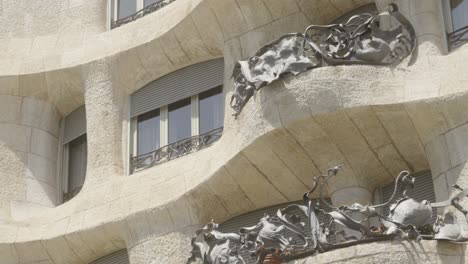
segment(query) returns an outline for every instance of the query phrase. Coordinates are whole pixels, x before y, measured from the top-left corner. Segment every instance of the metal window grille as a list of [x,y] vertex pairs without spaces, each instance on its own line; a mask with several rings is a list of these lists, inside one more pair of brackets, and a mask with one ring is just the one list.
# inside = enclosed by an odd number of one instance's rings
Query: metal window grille
[[123,249],[118,251],[117,251],[102,257],[88,264],[130,264],[127,249]]
[[[415,184],[415,188],[407,192],[408,196],[416,200],[421,201],[426,200],[430,202],[436,202],[436,200],[431,171],[425,171],[427,172],[422,172],[411,175],[416,178]],[[392,194],[394,189],[395,183],[387,185],[382,188],[382,195],[383,201],[388,201]],[[389,206],[383,207],[383,212],[386,217],[389,213]],[[393,201],[395,201],[402,197],[401,192],[397,192]],[[436,209],[433,209],[433,221],[437,220],[436,219],[437,213]]]

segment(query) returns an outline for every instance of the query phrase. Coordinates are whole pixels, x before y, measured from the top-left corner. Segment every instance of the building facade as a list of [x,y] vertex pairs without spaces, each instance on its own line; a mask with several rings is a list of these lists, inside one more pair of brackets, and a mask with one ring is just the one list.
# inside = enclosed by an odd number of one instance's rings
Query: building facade
[[[311,188],[314,176],[325,174],[330,167],[341,165],[340,174],[328,182],[325,196],[335,205],[381,203],[388,195],[389,186],[401,171],[408,170],[425,183],[419,194],[424,200],[443,201],[453,195],[453,184],[468,189],[468,44],[468,2],[464,0],[164,0],[39,0],[2,0],[0,4],[0,199],[0,264],[149,263],[171,264],[186,263],[191,253],[191,239],[195,232],[211,220],[228,225],[238,221],[241,226],[253,211],[298,201]],[[346,20],[360,12],[383,12],[393,1],[414,27],[418,49],[411,64],[409,58],[396,65],[345,65],[321,67],[277,80],[257,91],[238,114],[231,108],[235,85],[232,75],[237,61],[251,57],[262,47],[287,33],[302,32],[311,24],[322,25]],[[466,245],[446,242],[402,240],[357,245],[305,258],[294,263],[465,263]]]

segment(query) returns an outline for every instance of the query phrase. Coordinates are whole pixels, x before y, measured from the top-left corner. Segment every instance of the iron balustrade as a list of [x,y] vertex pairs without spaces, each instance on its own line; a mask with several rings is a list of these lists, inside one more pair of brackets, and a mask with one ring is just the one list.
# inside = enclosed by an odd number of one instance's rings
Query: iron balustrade
[[152,167],[159,164],[166,162],[170,160],[178,158],[202,149],[209,146],[221,138],[223,131],[223,126],[200,135],[180,140],[173,143],[167,145],[156,150],[148,153],[137,156],[131,158],[131,164],[132,172],[146,168]]
[[450,49],[453,49],[457,47],[462,45],[463,43],[467,43],[468,41],[468,25],[466,26],[461,28],[448,34],[448,40],[450,47]]
[[121,26],[128,23],[136,20],[146,15],[154,12],[170,4],[176,0],[157,0],[156,2],[151,4],[131,15],[111,22],[111,29],[113,29]]

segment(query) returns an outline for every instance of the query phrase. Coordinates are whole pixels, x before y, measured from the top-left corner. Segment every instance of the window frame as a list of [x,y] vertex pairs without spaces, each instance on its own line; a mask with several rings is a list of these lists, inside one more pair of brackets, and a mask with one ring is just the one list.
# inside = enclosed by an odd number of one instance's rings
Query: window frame
[[[66,194],[70,193],[69,186],[69,182],[70,174],[69,176],[70,160],[70,143],[83,136],[87,137],[86,116],[86,105],[81,105],[67,115],[62,118],[60,122],[60,129],[58,149],[57,172],[57,183],[58,189],[57,196],[57,200],[61,205],[74,197],[74,196],[67,200],[64,199]],[[88,156],[88,140],[86,137],[86,156]],[[86,180],[87,167],[86,163],[85,174],[85,178]]]
[[[450,35],[459,29],[455,30],[454,31],[453,21],[452,6],[451,8],[450,0],[442,0],[441,2],[441,6],[444,25],[443,27],[445,30],[446,35],[444,43],[445,43],[445,50],[447,53],[459,46],[454,46],[450,41]],[[467,35],[466,40],[468,43],[468,37]],[[468,26],[468,24],[464,26],[464,27]],[[468,36],[468,33],[464,33],[467,34]]]
[[[199,126],[199,105],[200,103],[199,98],[199,94],[194,95],[172,103],[167,104],[159,108],[160,122],[160,148],[167,147],[165,146],[170,145],[169,140],[169,105],[190,98],[191,120],[191,134],[189,138],[200,135]],[[128,175],[130,175],[134,173],[146,169],[142,168],[134,170],[132,164],[132,159],[138,156],[138,148],[137,150],[138,142],[138,117],[145,114],[157,110],[155,109],[149,111],[136,116],[130,118],[129,135],[130,133],[130,146]],[[224,106],[225,104],[224,99],[225,91],[223,85],[219,85],[206,90],[207,91],[214,89],[221,89],[221,99],[223,107],[223,124],[220,128],[224,126]]]

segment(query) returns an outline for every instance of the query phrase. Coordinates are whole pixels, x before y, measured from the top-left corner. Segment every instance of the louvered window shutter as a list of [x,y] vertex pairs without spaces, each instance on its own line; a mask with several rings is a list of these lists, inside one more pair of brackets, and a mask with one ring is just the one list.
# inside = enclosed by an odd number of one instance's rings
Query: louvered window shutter
[[64,127],[64,131],[62,143],[66,144],[75,139],[85,134],[86,132],[86,113],[85,106],[83,105],[75,110],[66,117],[65,116]]
[[117,251],[100,258],[88,264],[130,264],[129,259],[128,253],[126,249],[122,249],[122,250]]
[[[422,172],[411,175],[416,178],[415,181],[415,188],[411,190],[408,190],[407,195],[417,201],[421,201],[426,200],[430,202],[436,202],[435,192],[433,184],[432,175],[430,171],[425,171],[427,172]],[[384,202],[388,201],[391,197],[394,190],[395,183],[387,185],[382,188],[382,197]],[[402,195],[400,190],[398,190],[393,201],[397,201]],[[389,213],[389,206],[383,207],[383,212],[386,217]],[[433,221],[437,220],[436,219],[436,209],[433,209]],[[389,204],[391,205],[395,202]]]
[[224,59],[217,59],[205,62],[189,66],[164,76],[150,83],[130,96],[130,113],[131,117],[135,117],[139,115],[161,107],[178,101],[200,93],[223,84],[224,80]]

